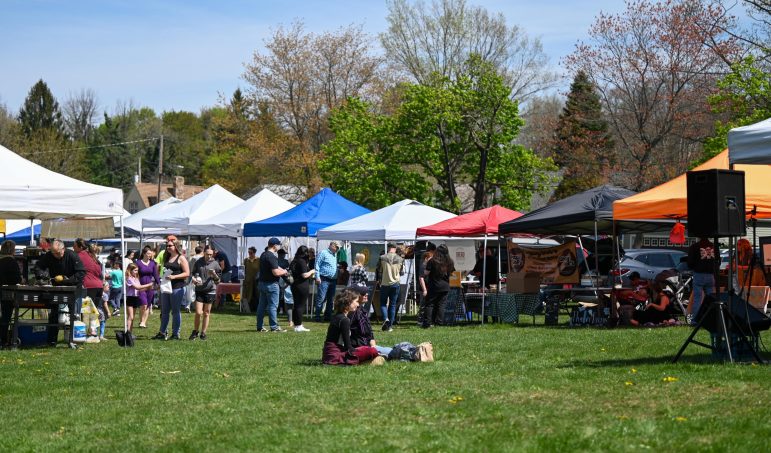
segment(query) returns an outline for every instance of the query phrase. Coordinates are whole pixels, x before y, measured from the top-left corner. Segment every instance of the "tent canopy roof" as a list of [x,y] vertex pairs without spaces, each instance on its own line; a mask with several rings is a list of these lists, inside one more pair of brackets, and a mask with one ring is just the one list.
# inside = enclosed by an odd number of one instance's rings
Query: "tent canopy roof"
[[184,201],[173,205],[170,209],[162,211],[151,217],[142,218],[142,228],[167,228],[178,229],[181,234],[189,234],[189,225],[224,211],[244,201],[220,186],[215,184],[202,192]]
[[417,237],[430,236],[463,237],[477,237],[487,235],[497,235],[499,230],[499,224],[521,217],[523,214],[519,212],[496,205],[491,207],[475,211],[454,217],[429,226],[418,228],[416,233]]
[[197,235],[238,237],[243,233],[243,224],[273,217],[296,206],[268,189],[264,189],[247,200],[225,211],[195,223],[189,224],[190,234]]
[[243,234],[248,237],[286,236],[295,237],[315,236],[318,230],[370,212],[370,210],[350,201],[328,188],[323,188],[320,192],[302,203],[278,215],[256,222],[249,222],[244,225]]
[[123,212],[123,192],[119,189],[101,186],[85,182],[52,171],[23,158],[0,144],[0,167],[7,169],[0,181],[0,218],[17,219],[44,219],[121,216]]
[[608,234],[613,234],[612,203],[616,200],[621,200],[636,193],[624,188],[607,185],[603,185],[555,202],[544,207],[528,213],[516,219],[503,223],[499,227],[499,234],[525,233],[544,234],[594,234],[596,225],[597,233]]
[[330,240],[334,239],[341,240],[368,242],[395,240],[406,240],[411,241],[415,239],[416,230],[421,226],[452,218],[455,214],[440,210],[409,199],[406,199],[380,209],[325,228],[318,231],[318,238]]
[[731,129],[728,134],[729,159],[731,164],[771,164],[771,118],[770,118],[751,125]]
[[[616,201],[613,206],[613,215],[615,219],[620,221],[637,220],[671,221],[687,218],[687,188],[686,173],[649,190],[622,200]],[[769,183],[771,179],[771,168],[767,165],[736,165],[734,169],[745,171],[745,206],[749,210],[753,205],[757,206],[757,219],[771,219],[771,187]],[[729,152],[726,150],[703,164],[695,168],[694,171],[713,169],[729,169]]]
[[169,210],[176,204],[180,203],[182,200],[172,197],[170,197],[156,204],[135,213],[123,219],[124,229],[125,229],[134,233],[139,234],[142,229],[142,220],[145,218],[150,218],[158,216],[163,212]]

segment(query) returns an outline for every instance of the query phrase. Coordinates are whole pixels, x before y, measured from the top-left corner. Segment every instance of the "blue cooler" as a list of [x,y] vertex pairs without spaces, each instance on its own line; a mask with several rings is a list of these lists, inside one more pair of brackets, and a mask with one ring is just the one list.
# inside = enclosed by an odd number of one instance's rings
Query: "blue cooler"
[[19,320],[18,331],[19,345],[23,347],[28,346],[36,346],[45,345],[47,341],[47,320],[43,319],[28,320]]

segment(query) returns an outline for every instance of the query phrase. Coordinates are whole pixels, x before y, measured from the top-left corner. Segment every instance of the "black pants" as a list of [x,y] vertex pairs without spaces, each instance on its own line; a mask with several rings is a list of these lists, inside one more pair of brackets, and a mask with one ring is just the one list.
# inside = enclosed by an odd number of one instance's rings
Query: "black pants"
[[8,345],[9,339],[9,333],[10,323],[12,316],[14,308],[14,302],[9,300],[0,302],[0,309],[3,311],[0,315],[0,345],[4,346]]
[[309,292],[310,286],[308,283],[303,285],[292,285],[291,288],[294,304],[292,314],[292,321],[295,326],[302,325],[302,318],[303,314],[306,309],[306,305],[309,298]]
[[449,291],[433,291],[428,293],[426,298],[423,325],[428,326],[432,324],[441,325],[444,323],[444,315],[446,302]]

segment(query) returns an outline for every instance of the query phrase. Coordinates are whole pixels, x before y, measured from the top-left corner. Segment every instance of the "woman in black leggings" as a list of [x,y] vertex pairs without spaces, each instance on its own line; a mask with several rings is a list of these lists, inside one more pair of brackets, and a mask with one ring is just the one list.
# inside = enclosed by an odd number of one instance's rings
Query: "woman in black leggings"
[[310,285],[310,280],[314,277],[315,269],[309,269],[308,258],[309,260],[309,250],[307,246],[302,245],[298,249],[290,266],[289,270],[293,280],[290,286],[294,302],[292,317],[295,332],[305,332],[310,331],[302,325],[302,319],[303,313],[306,309],[307,300],[309,299]]

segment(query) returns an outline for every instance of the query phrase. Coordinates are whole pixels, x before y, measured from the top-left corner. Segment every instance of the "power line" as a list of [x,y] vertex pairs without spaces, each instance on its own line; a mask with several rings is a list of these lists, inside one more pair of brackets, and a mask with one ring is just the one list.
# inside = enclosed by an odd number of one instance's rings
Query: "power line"
[[158,136],[153,138],[145,139],[122,142],[102,145],[95,145],[83,147],[69,148],[56,149],[54,150],[38,151],[30,153],[26,153],[25,156],[31,156],[47,154],[54,153],[54,152],[71,151],[89,149],[111,147],[124,145],[129,144],[148,142],[159,140]]

